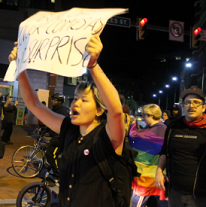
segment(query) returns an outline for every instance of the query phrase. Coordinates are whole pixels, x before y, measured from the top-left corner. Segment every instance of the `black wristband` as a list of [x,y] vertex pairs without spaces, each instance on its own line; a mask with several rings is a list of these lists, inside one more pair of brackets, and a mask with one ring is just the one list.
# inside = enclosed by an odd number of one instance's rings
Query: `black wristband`
[[93,66],[89,67],[86,68],[91,69],[95,67],[98,63],[97,62],[96,62]]

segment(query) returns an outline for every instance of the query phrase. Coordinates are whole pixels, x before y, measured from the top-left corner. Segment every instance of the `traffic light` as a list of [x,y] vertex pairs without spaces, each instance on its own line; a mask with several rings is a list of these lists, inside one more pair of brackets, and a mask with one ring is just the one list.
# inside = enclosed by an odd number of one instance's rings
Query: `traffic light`
[[192,35],[192,48],[198,48],[199,44],[199,40],[201,36],[200,36],[199,32],[200,34],[201,29],[199,26],[198,28],[194,29],[196,28],[193,28]]
[[139,39],[142,40],[146,37],[145,36],[146,26],[145,25],[147,22],[148,21],[147,18],[139,18]]

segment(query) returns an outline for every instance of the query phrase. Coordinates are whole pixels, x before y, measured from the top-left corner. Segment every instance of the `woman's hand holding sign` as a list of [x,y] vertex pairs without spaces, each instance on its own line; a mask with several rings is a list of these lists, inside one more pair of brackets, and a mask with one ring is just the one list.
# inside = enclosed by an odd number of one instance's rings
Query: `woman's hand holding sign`
[[97,62],[97,60],[103,48],[103,46],[99,36],[97,35],[93,35],[90,40],[86,48],[86,52],[91,55],[91,56],[90,60],[88,64],[88,68],[91,68],[95,66]]

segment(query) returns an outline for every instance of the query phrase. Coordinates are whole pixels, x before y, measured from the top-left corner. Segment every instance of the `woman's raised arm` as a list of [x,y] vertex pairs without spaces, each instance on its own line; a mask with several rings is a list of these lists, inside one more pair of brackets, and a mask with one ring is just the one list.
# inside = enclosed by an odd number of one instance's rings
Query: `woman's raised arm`
[[[32,87],[30,82],[26,71],[23,71],[18,77],[19,86],[20,88],[21,94],[26,105],[29,110],[42,122],[52,130],[56,132],[56,133],[60,133],[60,129],[64,116],[53,112],[39,101],[38,97],[36,93]],[[9,56],[9,61],[16,60],[17,56],[17,42],[15,42],[15,46]]]
[[88,45],[87,50],[87,52],[92,55],[91,56],[88,66],[89,69],[90,67],[90,72],[95,83],[99,91],[103,101],[108,110],[107,117],[107,123],[106,128],[108,135],[117,154],[122,154],[123,142],[125,134],[124,122],[124,118],[123,114],[122,107],[119,97],[119,95],[117,91],[113,85],[96,62],[100,54],[103,47],[100,39],[98,35],[93,35]]

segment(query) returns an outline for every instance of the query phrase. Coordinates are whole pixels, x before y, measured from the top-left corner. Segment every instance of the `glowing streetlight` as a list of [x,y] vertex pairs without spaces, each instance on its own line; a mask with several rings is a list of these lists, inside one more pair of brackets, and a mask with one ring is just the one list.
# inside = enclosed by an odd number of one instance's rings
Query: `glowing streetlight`
[[[175,87],[174,100],[174,104],[176,101],[176,85],[175,83]],[[177,81],[177,77],[172,77],[172,79],[173,81]]]
[[185,67],[190,68],[192,67],[192,63],[188,62],[185,64]]
[[[166,105],[166,111],[168,107],[168,90],[167,92]],[[165,88],[170,88],[170,86],[171,85],[167,84],[166,83]]]
[[153,97],[157,97],[157,95],[155,94],[153,94]]
[[158,92],[161,94],[164,92],[161,90]]

